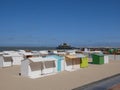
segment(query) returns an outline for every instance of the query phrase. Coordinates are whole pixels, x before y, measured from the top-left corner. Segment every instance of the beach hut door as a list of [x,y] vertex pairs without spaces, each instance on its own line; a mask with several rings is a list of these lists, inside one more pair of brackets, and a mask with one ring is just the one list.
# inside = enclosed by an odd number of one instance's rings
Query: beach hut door
[[61,71],[61,60],[58,60],[57,65],[58,65],[57,70],[57,71]]

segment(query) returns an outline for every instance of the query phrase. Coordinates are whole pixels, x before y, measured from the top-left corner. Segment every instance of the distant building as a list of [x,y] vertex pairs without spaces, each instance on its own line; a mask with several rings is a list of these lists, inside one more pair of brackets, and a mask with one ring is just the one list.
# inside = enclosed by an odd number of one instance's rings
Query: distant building
[[66,43],[64,43],[60,45],[56,48],[59,49],[73,49],[73,47],[72,47]]

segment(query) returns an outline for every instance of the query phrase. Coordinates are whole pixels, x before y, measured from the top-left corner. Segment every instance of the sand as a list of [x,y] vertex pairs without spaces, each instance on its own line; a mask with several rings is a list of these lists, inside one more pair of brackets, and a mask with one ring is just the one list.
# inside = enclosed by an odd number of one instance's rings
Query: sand
[[0,90],[70,90],[74,88],[80,87],[81,86],[95,81],[100,80],[107,77],[120,73],[120,60],[111,60],[109,64],[97,65],[91,64],[90,63],[88,68],[80,69],[76,71],[70,72],[64,71],[54,75],[52,75],[45,77],[34,79],[26,78],[28,77],[19,76],[20,70],[20,66],[15,66],[4,68],[0,68]]

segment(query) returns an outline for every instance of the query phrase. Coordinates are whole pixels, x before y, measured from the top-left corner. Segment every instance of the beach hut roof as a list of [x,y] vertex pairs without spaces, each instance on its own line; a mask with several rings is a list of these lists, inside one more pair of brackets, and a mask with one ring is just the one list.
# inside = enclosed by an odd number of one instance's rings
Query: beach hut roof
[[47,61],[53,61],[58,60],[56,58],[52,57],[44,57],[46,58],[38,57],[33,57],[28,59],[33,62],[39,62],[44,61],[42,62]]
[[28,59],[33,62],[38,62],[43,61],[42,57],[33,57]]

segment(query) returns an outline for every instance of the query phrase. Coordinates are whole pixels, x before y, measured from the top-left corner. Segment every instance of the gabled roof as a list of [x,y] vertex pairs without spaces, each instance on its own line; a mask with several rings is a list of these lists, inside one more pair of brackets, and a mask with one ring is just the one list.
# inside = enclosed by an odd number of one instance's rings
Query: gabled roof
[[28,59],[33,62],[40,62],[49,61],[53,61],[58,60],[56,58],[52,57],[43,57],[45,58],[39,57],[32,57]]

